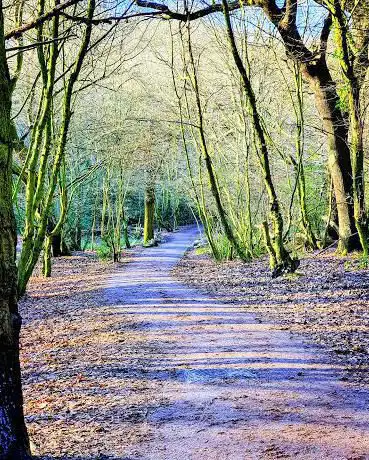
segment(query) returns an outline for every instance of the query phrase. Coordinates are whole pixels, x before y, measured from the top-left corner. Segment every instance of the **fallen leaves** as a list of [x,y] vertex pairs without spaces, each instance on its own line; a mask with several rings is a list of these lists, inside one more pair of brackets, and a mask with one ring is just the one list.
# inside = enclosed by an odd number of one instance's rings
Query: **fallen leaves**
[[223,301],[240,305],[249,311],[257,314],[257,321],[271,320],[279,324],[281,328],[308,335],[343,359],[350,369],[352,377],[362,380],[369,380],[368,376],[361,370],[367,368],[369,361],[369,271],[361,269],[359,261],[355,256],[337,258],[332,251],[316,257],[308,255],[301,261],[299,276],[271,279],[268,270],[266,260],[260,260],[247,264],[235,261],[218,264],[206,255],[196,255],[195,251],[189,251],[174,271],[175,276],[182,281],[215,295]]

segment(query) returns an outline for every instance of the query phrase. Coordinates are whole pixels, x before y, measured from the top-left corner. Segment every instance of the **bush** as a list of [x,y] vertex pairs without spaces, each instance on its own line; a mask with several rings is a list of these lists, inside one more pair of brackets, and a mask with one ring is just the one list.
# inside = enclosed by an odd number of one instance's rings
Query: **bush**
[[112,249],[104,242],[103,242],[97,247],[96,251],[97,257],[98,255],[99,260],[107,260],[112,258]]

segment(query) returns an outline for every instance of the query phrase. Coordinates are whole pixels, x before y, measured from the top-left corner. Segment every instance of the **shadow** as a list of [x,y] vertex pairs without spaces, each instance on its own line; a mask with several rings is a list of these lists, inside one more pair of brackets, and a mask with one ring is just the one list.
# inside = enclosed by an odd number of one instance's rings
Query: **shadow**
[[[52,303],[47,294],[37,297],[37,308],[25,313],[25,324],[22,334],[22,353],[27,422],[32,436],[37,439],[45,452],[56,452],[54,456],[41,456],[38,460],[131,460],[155,458],[155,453],[169,452],[159,458],[192,458],[196,459],[227,458],[223,452],[234,440],[246,449],[253,444],[261,458],[274,458],[263,454],[261,444],[278,437],[278,442],[293,459],[293,449],[301,449],[306,458],[322,458],[316,449],[324,449],[324,458],[348,458],[341,455],[346,445],[369,451],[369,391],[345,384],[345,366],[331,359],[322,348],[275,328],[272,323],[259,321],[243,307],[215,300],[197,290],[188,288],[171,278],[170,271],[193,237],[190,231],[185,236],[173,235],[168,243],[159,248],[149,248],[131,262],[127,270],[109,277],[107,288],[102,290],[94,288],[94,279],[85,289],[77,291],[70,300]],[[290,302],[279,292],[279,298],[269,298],[265,292],[248,300],[256,308],[261,299],[272,306]],[[300,291],[300,303],[309,302],[309,286]],[[211,443],[224,431],[228,442],[221,441],[215,448]],[[199,451],[207,439],[210,455],[202,457]],[[62,456],[63,439],[68,439],[70,449]],[[248,289],[258,281],[245,281]],[[83,456],[73,456],[72,452],[84,452]],[[98,450],[100,455],[89,455]],[[261,278],[261,287],[267,282]],[[245,434],[252,430],[252,437]]]
[[32,458],[35,460],[138,460],[138,458],[137,457],[125,456],[120,457],[112,456],[101,454],[102,455],[92,456],[37,456]]

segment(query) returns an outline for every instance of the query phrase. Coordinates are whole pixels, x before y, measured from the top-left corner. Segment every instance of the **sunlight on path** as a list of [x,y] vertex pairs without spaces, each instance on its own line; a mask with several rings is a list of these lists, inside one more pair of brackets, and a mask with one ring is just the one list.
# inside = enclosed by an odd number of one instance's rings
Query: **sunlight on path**
[[368,393],[351,389],[340,380],[340,369],[329,362],[319,349],[307,346],[284,331],[280,331],[267,324],[260,324],[240,307],[222,304],[173,280],[169,273],[196,235],[194,228],[172,235],[170,242],[158,248],[147,249],[131,264],[126,272],[110,277],[105,293],[110,307],[104,314],[114,315],[121,325],[128,319],[133,337],[139,344],[131,355],[126,349],[118,350],[105,365],[114,365],[134,375],[139,382],[140,402],[145,416],[139,422],[127,420],[127,424],[136,423],[135,428],[143,434],[142,440],[126,447],[125,458],[158,459],[271,459],[282,458],[305,459],[369,459],[369,434]]
[[[117,267],[118,272],[91,271],[96,265],[92,259],[90,269],[80,276],[72,266],[69,284],[62,275],[34,287],[34,297],[30,297],[22,339],[22,359],[27,421],[31,436],[41,460],[248,460],[254,459],[339,460],[369,460],[369,393],[363,388],[355,388],[341,378],[345,375],[340,365],[332,363],[322,349],[309,345],[273,324],[262,323],[239,305],[224,304],[178,282],[171,275],[171,271],[198,233],[193,226],[171,235],[168,242],[158,247],[143,250],[125,265]],[[87,263],[88,259],[80,258],[78,263]]]

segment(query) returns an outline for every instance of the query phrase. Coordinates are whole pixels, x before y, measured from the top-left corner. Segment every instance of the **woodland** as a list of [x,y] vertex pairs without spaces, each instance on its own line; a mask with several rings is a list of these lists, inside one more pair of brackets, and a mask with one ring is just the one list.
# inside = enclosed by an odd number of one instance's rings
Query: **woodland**
[[[41,284],[57,275],[63,261],[85,254],[109,269],[122,263],[129,274],[131,253],[160,248],[171,235],[195,224],[204,235],[196,244],[197,255],[205,256],[217,274],[210,282],[195,259],[187,274],[180,273],[181,281],[218,291],[224,267],[252,267],[260,263],[267,274],[265,288],[278,298],[281,280],[297,278],[304,260],[329,254],[331,265],[319,265],[319,275],[327,273],[337,261],[351,262],[364,277],[356,284],[364,290],[369,258],[369,211],[366,195],[369,191],[369,0],[246,0],[155,2],[141,0],[0,0],[0,460],[32,459],[32,445],[25,420],[20,357],[20,339],[23,314],[19,306],[34,288],[31,281],[36,277]],[[230,456],[221,458],[288,458],[275,455],[255,457]],[[177,459],[169,454],[150,458]],[[237,285],[229,280],[226,291]],[[246,282],[241,268],[240,283]],[[304,279],[296,286],[304,290]],[[203,456],[182,458],[216,458]]]

